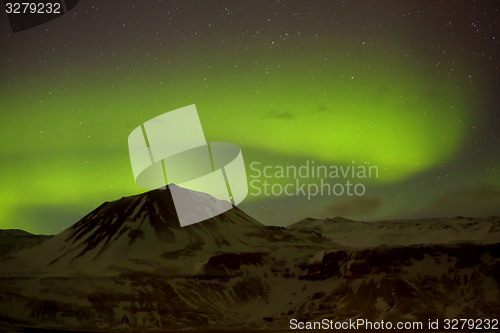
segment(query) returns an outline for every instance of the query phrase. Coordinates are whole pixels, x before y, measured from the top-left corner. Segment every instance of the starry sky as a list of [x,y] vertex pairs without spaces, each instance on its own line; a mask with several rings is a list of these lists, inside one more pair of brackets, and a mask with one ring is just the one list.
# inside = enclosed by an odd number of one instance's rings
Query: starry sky
[[[195,103],[208,141],[235,142],[241,147],[250,178],[252,161],[267,165],[302,165],[308,161],[323,165],[370,165],[379,167],[379,178],[363,180],[367,192],[362,196],[277,196],[251,195],[238,207],[267,225],[286,225],[308,216],[320,218],[339,216],[362,220],[399,219],[452,216],[487,216],[500,214],[500,120],[499,99],[500,4],[496,1],[209,1],[82,1],[66,15],[31,29],[13,34],[6,14],[1,15],[0,65],[0,228],[17,228],[36,233],[52,234],[62,231],[102,203],[145,191],[134,183],[127,147],[127,135],[141,123],[165,112]],[[283,184],[287,179],[268,180]]]

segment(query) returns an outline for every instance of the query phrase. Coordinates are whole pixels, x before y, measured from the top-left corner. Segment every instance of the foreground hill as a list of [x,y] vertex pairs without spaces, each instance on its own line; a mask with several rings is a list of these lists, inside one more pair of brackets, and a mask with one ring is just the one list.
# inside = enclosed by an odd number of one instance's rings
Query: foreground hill
[[18,251],[23,249],[32,247],[53,236],[45,235],[35,235],[25,231],[16,229],[8,229],[6,230],[0,230],[0,257],[3,261],[9,253]]
[[[492,242],[463,242],[443,244],[395,245],[359,248],[340,246],[328,238],[334,238],[335,228],[328,228],[329,237],[321,236],[331,224],[307,221],[288,229],[264,226],[235,207],[207,221],[181,228],[178,222],[170,193],[168,188],[105,203],[65,231],[30,248],[9,253],[9,258],[0,264],[0,326],[14,328],[36,328],[87,330],[155,330],[288,329],[290,319],[310,321],[326,318],[340,321],[352,318],[392,321],[423,321],[435,318],[500,318],[500,244]],[[211,209],[212,205],[224,204],[206,194],[184,190],[198,209]],[[337,219],[336,223],[347,225],[350,221]]]

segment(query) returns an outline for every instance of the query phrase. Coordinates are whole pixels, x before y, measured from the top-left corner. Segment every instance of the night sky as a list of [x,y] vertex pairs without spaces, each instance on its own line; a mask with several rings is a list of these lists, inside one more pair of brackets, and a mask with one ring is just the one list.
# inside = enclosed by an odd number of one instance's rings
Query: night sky
[[36,233],[58,233],[104,202],[145,191],[134,183],[126,140],[131,131],[145,121],[176,108],[195,103],[208,141],[235,142],[241,147],[250,179],[252,161],[267,165],[302,165],[308,161],[324,165],[371,165],[379,167],[379,178],[366,180],[366,193],[362,196],[250,196],[238,207],[267,225],[286,225],[308,216],[320,218],[340,216],[361,220],[400,219],[452,216],[481,216],[500,215],[500,96],[499,85],[500,17],[498,1],[355,1],[81,1],[70,13],[38,27],[12,34],[6,14],[1,13],[0,68],[0,228],[17,228]]

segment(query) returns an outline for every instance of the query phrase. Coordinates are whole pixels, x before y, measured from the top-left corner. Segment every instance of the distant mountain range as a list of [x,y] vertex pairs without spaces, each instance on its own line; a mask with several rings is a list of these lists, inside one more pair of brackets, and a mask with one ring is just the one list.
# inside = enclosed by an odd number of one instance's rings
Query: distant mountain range
[[449,244],[465,242],[500,243],[500,217],[494,217],[475,218],[459,216],[451,218],[440,218],[413,220],[402,220],[367,222],[355,221],[339,217],[324,219],[307,218],[289,226],[287,229],[292,230],[313,231],[319,233],[326,238],[343,246],[350,247],[373,247],[381,245],[406,245],[429,244]]
[[[10,329],[37,328],[85,330],[153,330],[288,329],[290,319],[307,320],[363,318],[371,320],[426,320],[434,318],[500,318],[500,218],[473,219],[463,218],[408,221],[359,222],[340,218],[322,220],[306,219],[287,228],[265,226],[235,207],[211,219],[181,229],[170,193],[171,186],[103,204],[74,225],[55,236],[37,236],[18,230],[0,230],[0,326]],[[225,205],[207,194],[176,188],[193,202],[197,209],[211,209],[215,205]]]

